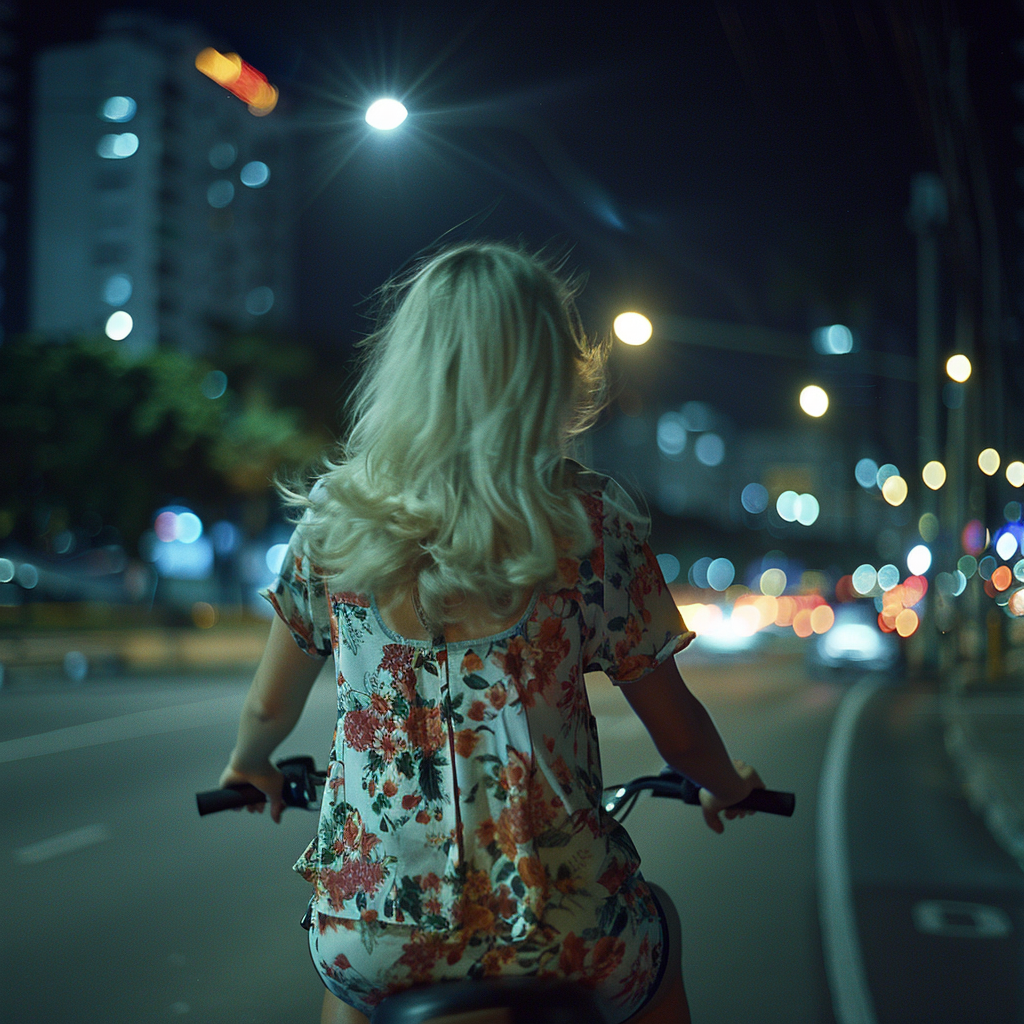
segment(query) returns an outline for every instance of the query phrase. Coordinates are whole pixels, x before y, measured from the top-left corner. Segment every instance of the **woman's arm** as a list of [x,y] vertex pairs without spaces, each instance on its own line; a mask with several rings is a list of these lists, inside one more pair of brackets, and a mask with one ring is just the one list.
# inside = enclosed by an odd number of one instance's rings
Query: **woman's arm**
[[700,797],[706,823],[717,833],[725,829],[717,815],[724,810],[727,818],[744,816],[746,812],[726,810],[732,805],[742,800],[755,788],[763,788],[763,784],[755,771],[744,763],[730,759],[721,736],[704,706],[690,691],[681,676],[674,658],[670,658],[638,681],[621,685],[620,690],[647,729],[659,752],[669,765],[685,775],[702,787]]
[[[278,823],[284,806],[281,796],[283,777],[270,762],[270,755],[289,734],[298,722],[310,691],[326,659],[321,656],[310,657],[299,648],[284,621],[275,615],[265,649],[243,706],[236,744],[219,784],[223,787],[236,782],[249,782],[267,794],[271,801],[271,815]],[[257,805],[255,809],[262,811],[264,805]]]

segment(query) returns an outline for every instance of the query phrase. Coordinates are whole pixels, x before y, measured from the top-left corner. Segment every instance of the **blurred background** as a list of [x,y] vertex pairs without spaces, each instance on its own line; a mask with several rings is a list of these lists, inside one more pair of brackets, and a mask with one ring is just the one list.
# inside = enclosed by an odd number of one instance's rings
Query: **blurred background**
[[[687,954],[695,1018],[722,1021],[1024,1021],[1022,735],[1024,561],[1021,318],[1024,313],[1024,14],[1019,3],[905,0],[645,4],[585,11],[478,4],[81,3],[67,9],[0,3],[0,762],[13,803],[4,882],[4,989],[17,1021],[63,1019],[88,993],[99,1019],[312,1020],[320,996],[293,926],[305,897],[281,866],[302,849],[304,831],[283,840],[278,859],[239,838],[259,820],[193,821],[190,792],[215,785],[271,612],[257,592],[273,579],[291,530],[271,486],[274,473],[302,473],[338,437],[358,340],[373,328],[374,290],[422,251],[463,238],[521,239],[588,277],[578,303],[589,333],[614,336],[614,398],[579,457],[625,482],[652,510],[652,544],[688,625],[698,633],[686,677],[770,783],[799,791],[802,825],[759,822],[723,859],[680,811],[680,836],[636,837],[652,874],[686,906],[706,905],[705,872],[730,891],[755,852],[764,876],[684,927],[713,937]],[[596,681],[607,782],[659,767],[616,692]],[[111,957],[143,903],[179,931],[153,954]],[[308,749],[326,751],[334,702],[325,677],[304,719]],[[737,942],[764,961],[749,993],[728,985],[724,959]],[[62,914],[69,975],[54,987],[40,961]],[[239,912],[262,920],[258,952],[239,952],[226,922]],[[75,945],[84,933],[104,934],[101,968]],[[180,908],[216,906],[222,934]],[[257,899],[255,876],[288,898]],[[695,860],[680,871],[679,843]]]

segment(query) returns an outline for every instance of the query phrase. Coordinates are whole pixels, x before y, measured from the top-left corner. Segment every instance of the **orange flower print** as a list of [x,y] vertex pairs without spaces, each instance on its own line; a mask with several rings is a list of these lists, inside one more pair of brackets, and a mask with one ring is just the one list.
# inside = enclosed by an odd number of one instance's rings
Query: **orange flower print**
[[474,721],[483,722],[487,712],[487,706],[482,700],[474,700],[467,712],[467,717]]
[[590,979],[596,982],[604,981],[621,963],[625,952],[625,943],[621,938],[612,936],[602,936],[594,945],[591,958],[591,969],[589,973]]
[[521,857],[517,865],[519,875],[525,884],[532,888],[544,888],[547,884],[547,876],[543,866],[539,859],[535,857]]
[[440,748],[444,741],[444,733],[441,718],[440,708],[431,708],[418,706],[410,709],[409,715],[405,722],[405,729],[411,745],[425,753],[430,753]]
[[374,736],[380,723],[379,717],[367,708],[348,712],[344,715],[343,728],[346,742],[351,749],[361,752],[368,750],[373,744]]
[[464,758],[469,758],[480,740],[479,734],[474,729],[463,729],[455,732],[455,748],[458,755]]
[[495,823],[492,818],[487,818],[477,826],[476,833],[479,844],[483,847],[487,847],[494,842],[496,835],[496,828]]
[[582,940],[573,933],[569,933],[564,940],[559,960],[559,969],[561,973],[569,976],[582,973],[584,968],[584,960],[586,953],[586,947]]
[[495,684],[487,690],[486,695],[492,706],[497,710],[501,710],[505,705],[507,701],[507,689],[501,684]]
[[500,975],[504,966],[513,961],[516,956],[515,946],[509,945],[488,951],[481,960],[484,976],[491,977]]
[[392,779],[386,779],[383,785],[383,791],[385,796],[389,798],[394,797],[398,791],[398,786]]
[[409,794],[402,797],[402,806],[403,810],[411,810],[419,804],[422,798],[421,794]]
[[466,654],[463,659],[460,670],[462,675],[469,675],[481,672],[484,668],[484,664],[481,658],[474,651],[470,650]]

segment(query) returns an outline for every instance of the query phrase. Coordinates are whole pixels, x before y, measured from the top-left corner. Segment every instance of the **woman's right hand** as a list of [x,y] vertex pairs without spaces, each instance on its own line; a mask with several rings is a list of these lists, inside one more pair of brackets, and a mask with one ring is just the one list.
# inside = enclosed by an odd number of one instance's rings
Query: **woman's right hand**
[[704,787],[699,790],[699,799],[706,824],[717,834],[724,833],[724,825],[719,816],[722,812],[728,820],[744,817],[755,812],[749,810],[736,808],[734,805],[746,798],[753,789],[766,788],[755,769],[741,760],[734,760],[734,765],[743,785],[743,791],[737,796],[730,794],[731,799],[727,800],[720,799]]

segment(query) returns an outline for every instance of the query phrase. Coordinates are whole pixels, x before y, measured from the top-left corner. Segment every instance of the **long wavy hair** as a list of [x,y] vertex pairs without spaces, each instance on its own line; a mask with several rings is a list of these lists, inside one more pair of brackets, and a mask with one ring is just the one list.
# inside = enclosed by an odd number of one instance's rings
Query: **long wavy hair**
[[541,257],[502,242],[472,242],[453,245],[381,288],[379,328],[359,344],[365,349],[360,378],[347,403],[350,427],[335,458],[327,457],[312,491],[278,485],[286,501],[300,511],[311,561],[339,590],[403,596],[415,586],[423,613],[435,626],[457,621],[454,604],[470,596],[482,599],[495,617],[508,617],[525,589],[555,581],[559,557],[586,555],[595,541],[573,481],[573,465],[567,458],[573,439],[591,425],[608,399],[605,370],[611,341],[586,337],[574,301],[581,284]]

